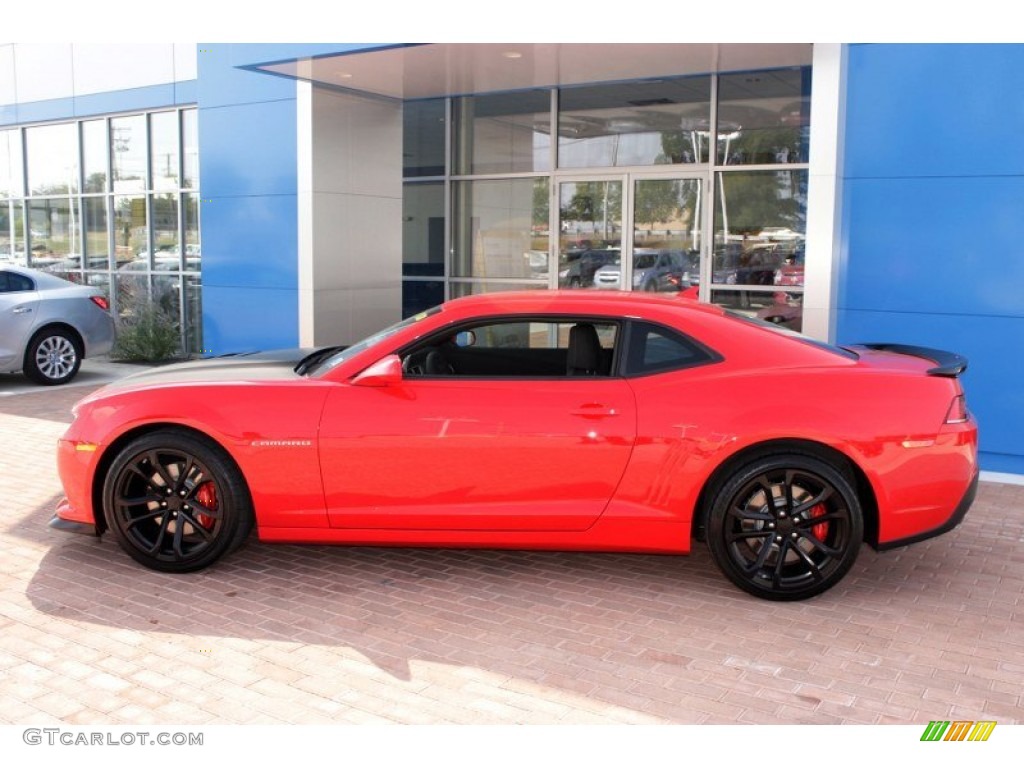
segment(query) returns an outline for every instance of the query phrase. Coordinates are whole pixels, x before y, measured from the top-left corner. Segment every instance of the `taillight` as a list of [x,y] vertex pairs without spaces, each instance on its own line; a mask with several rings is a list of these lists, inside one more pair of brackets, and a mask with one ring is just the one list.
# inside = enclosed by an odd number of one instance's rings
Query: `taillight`
[[91,301],[104,311],[109,311],[109,302],[106,297],[100,296],[90,296]]
[[949,408],[946,416],[945,423],[962,423],[968,421],[968,414],[964,394],[955,396]]

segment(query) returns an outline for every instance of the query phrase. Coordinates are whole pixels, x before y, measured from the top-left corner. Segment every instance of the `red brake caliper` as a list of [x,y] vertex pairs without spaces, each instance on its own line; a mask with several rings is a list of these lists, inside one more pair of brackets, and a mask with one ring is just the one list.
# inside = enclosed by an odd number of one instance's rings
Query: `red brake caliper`
[[[210,510],[217,510],[218,506],[216,487],[211,480],[200,485],[195,494],[196,501],[204,507]],[[196,521],[205,528],[209,529],[213,527],[215,523],[214,518],[202,513],[197,513],[195,516]]]
[[[814,525],[811,530],[813,536],[823,543],[828,532],[829,524],[825,522]],[[824,504],[818,504],[810,510],[809,516],[812,518],[824,516],[826,512]]]

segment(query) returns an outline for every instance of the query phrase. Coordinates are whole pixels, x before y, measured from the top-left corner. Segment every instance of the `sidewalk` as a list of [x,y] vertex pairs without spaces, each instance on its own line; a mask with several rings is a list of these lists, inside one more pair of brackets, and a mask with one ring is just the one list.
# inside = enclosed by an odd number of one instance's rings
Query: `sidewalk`
[[854,569],[838,587],[811,602],[788,604],[758,601],[734,589],[715,569],[703,546],[690,557],[261,545],[256,540],[206,572],[177,576],[145,571],[123,554],[109,536],[101,540],[51,531],[46,525],[61,494],[54,464],[54,446],[75,401],[124,368],[92,363],[75,386],[26,390],[0,380],[0,403],[0,496],[6,501],[0,525],[0,723],[27,725],[90,724],[343,723],[921,723],[933,720],[996,720],[999,724],[1024,722],[1024,487],[985,483],[965,523],[944,536],[881,555],[865,546]]

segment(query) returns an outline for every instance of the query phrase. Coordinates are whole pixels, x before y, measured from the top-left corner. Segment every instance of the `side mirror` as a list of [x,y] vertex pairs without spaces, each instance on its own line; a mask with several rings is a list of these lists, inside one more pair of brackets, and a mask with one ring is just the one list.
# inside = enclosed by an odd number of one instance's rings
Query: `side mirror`
[[475,345],[476,341],[476,336],[474,331],[463,331],[455,334],[454,341],[455,345],[460,348],[469,347]]
[[401,359],[396,355],[388,355],[370,366],[353,378],[351,383],[356,386],[377,387],[386,387],[401,383],[403,376]]

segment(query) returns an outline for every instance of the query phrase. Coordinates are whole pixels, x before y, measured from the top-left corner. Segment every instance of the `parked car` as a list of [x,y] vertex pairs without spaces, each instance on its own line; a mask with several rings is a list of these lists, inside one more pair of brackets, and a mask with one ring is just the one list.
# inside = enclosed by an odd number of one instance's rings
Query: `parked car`
[[[679,291],[699,281],[699,262],[690,254],[679,250],[657,249],[636,249],[633,253],[633,269],[632,286],[635,290],[656,291]],[[621,272],[621,258],[603,266],[596,271],[594,277],[594,287],[601,289],[622,289]]]
[[802,245],[785,255],[783,261],[774,274],[774,284],[784,286],[803,286],[805,270],[805,252]]
[[114,342],[114,323],[109,311],[109,303],[102,291],[94,287],[77,285],[54,275],[27,268],[0,267],[0,372],[9,373],[20,371],[35,382],[46,385],[65,384],[75,377],[84,358],[109,353]]
[[156,570],[185,573],[209,566],[238,547],[253,528],[262,541],[394,546],[433,546],[687,553],[696,541],[706,541],[718,568],[739,587],[759,597],[784,601],[812,597],[836,585],[852,566],[864,541],[882,551],[938,535],[958,525],[972,502],[977,482],[977,429],[957,378],[967,361],[948,352],[898,345],[834,347],[694,301],[642,292],[525,291],[465,297],[416,315],[351,347],[229,356],[173,365],[124,378],[84,398],[57,447],[58,467],[67,497],[58,504],[53,527],[98,535],[108,530],[134,560]]
[[621,251],[617,249],[603,249],[599,250],[587,250],[577,255],[569,254],[568,263],[559,273],[559,283],[560,287],[579,288],[589,287],[593,285],[594,275],[599,268],[619,258]]

